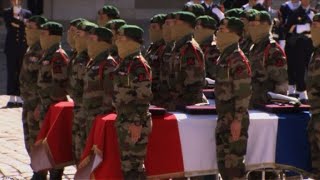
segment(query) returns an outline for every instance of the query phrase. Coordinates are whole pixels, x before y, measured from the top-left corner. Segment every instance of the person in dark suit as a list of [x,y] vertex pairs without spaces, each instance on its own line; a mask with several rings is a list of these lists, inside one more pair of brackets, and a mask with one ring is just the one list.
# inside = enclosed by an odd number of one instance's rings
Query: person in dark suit
[[35,15],[42,15],[43,13],[43,0],[29,0],[27,1],[28,9],[30,9],[34,16]]
[[20,97],[19,86],[19,75],[23,57],[26,51],[27,47],[25,36],[25,22],[31,15],[31,11],[21,8],[22,0],[11,0],[12,7],[8,8],[4,10],[3,15],[5,26],[7,30],[7,35],[6,35],[4,51],[7,61],[7,94],[10,98],[7,104],[7,108],[18,107],[22,107],[22,101]]

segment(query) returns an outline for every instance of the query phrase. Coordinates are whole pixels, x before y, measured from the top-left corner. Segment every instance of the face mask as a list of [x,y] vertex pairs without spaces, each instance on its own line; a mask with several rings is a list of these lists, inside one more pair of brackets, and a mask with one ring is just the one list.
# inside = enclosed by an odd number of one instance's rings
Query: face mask
[[265,37],[270,33],[270,30],[271,26],[266,24],[259,24],[261,25],[249,26],[248,30],[249,32],[249,34],[253,42],[256,43],[258,42]]
[[90,58],[94,59],[100,54],[105,51],[106,51],[110,48],[110,44],[107,43],[103,41],[97,41],[89,40],[87,46],[88,50],[88,54]]
[[75,48],[77,52],[81,52],[85,50],[87,47],[87,40],[86,36],[83,37],[75,36],[74,41],[75,39]]
[[206,28],[202,28],[200,29],[195,29],[194,33],[194,37],[196,41],[200,44],[208,38],[213,36],[214,32],[214,30]]
[[165,24],[163,26],[162,32],[163,38],[166,43],[171,42],[173,40],[171,34],[171,30],[169,26]]
[[51,35],[40,35],[40,44],[42,49],[45,50],[49,49],[52,46],[58,43],[60,43],[61,39],[61,36]]
[[140,44],[132,40],[128,39],[124,40],[118,40],[120,39],[116,40],[116,45],[118,49],[118,53],[121,58],[124,58],[131,54],[140,50],[140,46],[141,46]]
[[224,48],[226,48],[231,45],[237,43],[239,41],[240,37],[234,33],[228,32],[222,32],[218,31],[216,35],[216,40],[217,46],[221,53],[222,52],[226,49]]
[[179,40],[185,36],[193,32],[193,29],[191,27],[184,23],[180,24],[178,24],[174,25],[172,29],[171,30],[172,37],[175,41]]
[[22,9],[20,5],[16,5],[18,6],[14,6],[13,9],[13,13],[15,14],[19,14],[21,10]]
[[75,32],[70,30],[67,32],[67,41],[70,46],[70,47],[74,49],[75,47],[75,39],[74,41]]
[[311,37],[313,42],[313,46],[316,47],[318,47],[320,44],[320,28],[312,27],[311,30]]
[[156,42],[162,39],[163,35],[162,37],[162,33],[161,29],[153,30],[155,29],[150,29],[149,32],[149,37],[151,42]]
[[28,46],[32,46],[33,45],[40,40],[40,30],[38,29],[32,29],[26,28],[25,30],[26,34],[26,38]]

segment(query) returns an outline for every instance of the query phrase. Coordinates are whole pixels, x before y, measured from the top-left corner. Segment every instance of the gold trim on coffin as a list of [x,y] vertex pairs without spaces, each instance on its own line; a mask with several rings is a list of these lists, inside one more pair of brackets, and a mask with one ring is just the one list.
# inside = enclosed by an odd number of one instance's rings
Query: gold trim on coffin
[[103,154],[101,150],[96,146],[98,145],[93,145],[91,149],[91,151],[88,156],[83,159],[79,164],[77,168],[78,169],[85,168],[83,167],[87,166],[90,161],[90,160],[94,160],[91,158],[93,154],[95,154],[103,158],[102,154]]

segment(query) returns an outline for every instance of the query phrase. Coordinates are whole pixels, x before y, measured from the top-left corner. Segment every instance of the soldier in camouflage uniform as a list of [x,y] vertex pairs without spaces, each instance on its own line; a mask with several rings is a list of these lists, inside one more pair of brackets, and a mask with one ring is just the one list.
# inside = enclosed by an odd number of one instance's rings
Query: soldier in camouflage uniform
[[[42,123],[48,110],[50,106],[58,102],[67,100],[66,95],[66,88],[68,80],[67,71],[67,67],[69,60],[67,55],[60,45],[61,40],[63,31],[63,28],[61,24],[54,22],[47,22],[41,26],[40,41],[41,46],[44,51],[44,55],[42,57],[39,62],[40,66],[37,79],[38,93],[40,99],[40,103],[37,108],[35,112],[35,117]],[[51,169],[50,172],[50,179],[61,179],[63,173],[63,169]]]
[[205,11],[204,7],[200,4],[185,4],[182,10],[183,11],[187,11],[193,13],[195,13],[193,14],[197,17],[205,15]]
[[115,7],[110,5],[106,5],[98,11],[98,16],[97,23],[100,27],[104,27],[109,21],[114,19],[118,19],[120,18],[120,14],[119,10]]
[[133,25],[124,25],[119,29],[119,33],[116,42],[118,48],[121,61],[113,76],[114,78],[114,94],[113,101],[117,114],[116,124],[121,160],[121,167],[123,174],[125,180],[145,180],[146,176],[144,170],[144,162],[148,140],[148,136],[151,131],[151,115],[148,109],[152,98],[151,83],[152,78],[151,73],[151,69],[142,55],[140,51],[142,43],[143,31],[140,27]]
[[82,108],[83,84],[84,86],[83,78],[86,66],[89,60],[87,49],[87,40],[91,29],[98,27],[96,24],[87,21],[83,21],[77,24],[77,31],[74,37],[75,41],[75,49],[77,52],[77,56],[73,59],[70,60],[69,66],[69,96],[73,99],[74,103],[74,110],[73,108],[74,116],[72,129],[73,139],[72,137],[73,149],[73,153],[76,164],[79,162],[82,152],[85,146],[86,138],[85,140],[86,135],[84,129],[85,127],[86,117],[85,113]]
[[160,56],[160,84],[159,91],[156,96],[162,97],[155,105],[162,107],[168,107],[167,103],[172,100],[170,93],[169,82],[170,57],[172,56],[172,49],[174,45],[175,42],[172,37],[171,32],[172,29],[174,25],[175,20],[174,13],[168,13],[165,18],[165,22],[162,26],[163,40],[164,38],[165,43],[165,47],[163,51],[159,56]]
[[286,95],[288,87],[287,63],[285,54],[282,49],[278,44],[273,38],[271,32],[271,25],[272,23],[270,15],[265,11],[260,12],[255,10],[255,12],[250,15],[249,21],[249,32],[250,36],[254,43],[250,51],[248,59],[249,59],[252,69],[252,84],[253,92],[250,104],[251,108],[256,105],[268,103],[267,93],[268,91],[281,94]]
[[320,179],[320,89],[320,83],[319,79],[320,75],[320,14],[318,13],[313,17],[313,21],[311,29],[311,33],[313,42],[313,46],[315,47],[310,63],[308,67],[307,84],[307,90],[309,98],[309,102],[311,106],[311,110],[310,111],[312,115],[311,119],[309,122],[308,131],[312,162],[312,172],[316,175],[315,179]]
[[202,50],[204,54],[205,63],[206,71],[206,77],[210,78],[211,79],[215,79],[216,67],[217,60],[220,55],[220,51],[218,49],[216,45],[215,36],[214,34],[217,28],[217,22],[211,17],[207,15],[206,16],[202,16],[198,17],[196,21],[196,25],[194,33],[194,37],[197,42],[199,43]]
[[87,20],[80,18],[79,18],[72,20],[69,24],[69,28],[67,32],[67,41],[70,47],[71,47],[71,51],[68,54],[70,58],[70,59],[74,59],[77,55],[77,52],[75,48],[75,42],[74,37],[76,34],[77,28],[77,24],[81,22],[82,22]]
[[[28,46],[29,46],[22,62],[21,72],[19,77],[21,98],[22,98],[24,102],[22,112],[22,117],[24,136],[25,144],[28,154],[30,154],[32,147],[35,142],[37,136],[40,129],[40,124],[36,120],[34,116],[34,111],[39,102],[39,98],[37,92],[37,77],[39,66],[38,62],[42,56],[43,52],[40,45],[40,31],[39,29],[41,25],[47,22],[47,19],[41,16],[31,16],[26,24],[26,38]],[[34,172],[33,178],[41,179],[45,179],[45,173],[38,173]]]
[[115,20],[110,20],[106,25],[105,27],[111,30],[113,34],[112,42],[112,46],[110,50],[110,55],[115,59],[117,63],[120,63],[120,58],[118,54],[117,48],[115,44],[116,36],[117,38],[117,33],[116,33],[120,27],[126,24],[126,22],[124,20],[120,19],[113,19]]
[[84,83],[82,104],[86,119],[86,137],[88,136],[94,120],[97,115],[109,113],[113,111],[112,102],[112,85],[110,85],[110,80],[112,83],[112,76],[108,74],[113,71],[117,67],[117,63],[110,55],[109,51],[112,45],[112,38],[113,36],[111,30],[103,27],[99,27],[91,30],[88,41],[88,54],[91,60],[87,63],[83,80]]
[[243,24],[239,18],[232,17],[228,17],[221,21],[219,29],[216,35],[217,39],[217,45],[221,52],[217,65],[215,89],[216,105],[218,115],[218,119],[215,133],[217,149],[217,158],[219,171],[223,179],[229,180],[240,179],[244,178],[245,174],[245,169],[244,158],[246,151],[248,137],[249,117],[248,108],[251,95],[251,72],[249,62],[240,48],[238,43],[243,31]]
[[164,25],[166,15],[164,14],[158,14],[151,18],[150,20],[149,33],[150,39],[152,43],[149,47],[146,53],[145,58],[148,62],[152,70],[152,91],[154,95],[153,97],[152,104],[156,105],[160,105],[162,103],[159,103],[162,99],[161,95],[158,93],[160,90],[160,65],[161,55],[162,55],[165,48],[165,41],[163,40],[162,27],[163,23]]
[[205,84],[205,62],[203,53],[198,43],[194,40],[193,35],[195,24],[196,19],[193,13],[181,11],[176,13],[175,14],[175,23],[171,31],[173,39],[176,41],[172,51],[172,55],[169,60],[170,65],[169,70],[169,78],[170,94],[172,97],[171,101],[167,102],[168,107],[165,107],[171,110],[175,110],[177,106],[180,107],[201,103],[207,103],[207,100],[203,94],[202,90]]

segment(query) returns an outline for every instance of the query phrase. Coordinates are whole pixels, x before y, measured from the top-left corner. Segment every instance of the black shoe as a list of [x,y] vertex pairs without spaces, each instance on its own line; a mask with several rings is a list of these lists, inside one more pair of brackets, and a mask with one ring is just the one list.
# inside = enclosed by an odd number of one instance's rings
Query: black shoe
[[6,106],[3,108],[15,108],[16,107],[16,103],[14,102],[8,102]]
[[48,174],[41,172],[34,172],[32,177],[31,180],[46,180],[46,175]]
[[20,103],[16,102],[15,105],[15,107],[20,108],[23,106],[23,103]]
[[293,94],[288,94],[288,96],[298,98],[299,96],[300,95],[295,93]]
[[52,180],[62,180],[63,173],[64,169],[53,169],[49,170],[50,174],[49,179]]

